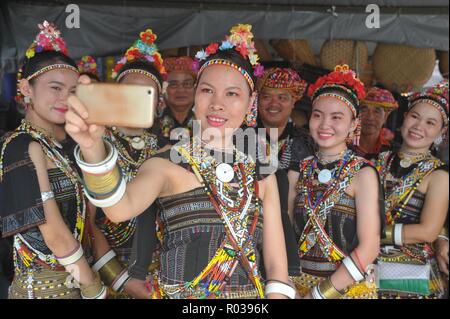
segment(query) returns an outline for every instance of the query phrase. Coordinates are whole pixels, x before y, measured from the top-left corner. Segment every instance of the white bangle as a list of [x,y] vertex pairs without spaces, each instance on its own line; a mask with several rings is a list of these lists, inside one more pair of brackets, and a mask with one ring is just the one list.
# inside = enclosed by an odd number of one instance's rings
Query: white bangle
[[319,287],[318,289],[318,285],[314,286],[311,290],[311,294],[314,300],[315,299],[325,299],[320,292]]
[[360,270],[357,267],[349,255],[347,257],[343,259],[343,263],[346,268],[350,274],[353,279],[357,282],[359,282],[364,279],[364,277]]
[[53,191],[48,191],[46,192],[41,192],[41,197],[42,203],[45,203],[46,201],[54,198],[54,194]]
[[112,289],[116,292],[120,291],[126,282],[130,277],[128,270],[124,269],[126,270],[122,272],[111,286]]
[[102,161],[98,163],[88,163],[82,160],[81,153],[79,145],[75,146],[74,154],[76,161],[81,170],[89,174],[104,174],[111,171],[115,167],[118,157],[118,152],[115,148],[109,141],[105,140],[105,144],[107,149],[109,148],[109,152],[106,158]]
[[81,293],[82,300],[83,299],[106,299],[107,294],[107,290],[105,285],[102,284],[102,288],[98,295],[94,297],[90,298],[85,296]]
[[73,264],[79,260],[83,255],[84,252],[83,251],[81,244],[78,243],[78,247],[76,251],[72,254],[66,257],[59,257],[55,256],[59,263],[60,264],[63,266],[67,266],[68,265]]
[[86,189],[84,191],[85,195],[91,203],[97,207],[105,208],[113,206],[119,202],[122,198],[125,193],[126,189],[126,182],[124,178],[122,176],[120,183],[120,184],[117,190],[114,194],[107,198],[103,199],[95,199],[91,197]]
[[403,224],[395,224],[394,229],[394,244],[397,246],[402,246],[403,244],[402,240]]
[[111,249],[98,260],[95,263],[92,267],[93,270],[97,272],[98,271],[107,263],[113,258],[116,256],[116,253]]
[[266,285],[265,290],[265,294],[266,296],[271,293],[279,293],[284,295],[291,299],[295,299],[296,294],[296,290],[290,286],[286,284],[278,282],[271,282]]
[[449,238],[447,236],[443,235],[438,235],[438,239],[440,239],[444,240],[449,241]]

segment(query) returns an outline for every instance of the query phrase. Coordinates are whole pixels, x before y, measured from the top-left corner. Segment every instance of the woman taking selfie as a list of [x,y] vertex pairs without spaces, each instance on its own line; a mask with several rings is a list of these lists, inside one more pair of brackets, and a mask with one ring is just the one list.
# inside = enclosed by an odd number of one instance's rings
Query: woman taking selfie
[[20,299],[65,298],[73,299],[82,297],[90,299],[105,298],[106,290],[99,278],[91,269],[89,264],[92,260],[88,231],[87,203],[76,167],[65,152],[56,137],[58,126],[65,122],[65,114],[68,109],[67,99],[75,90],[78,74],[75,62],[67,56],[67,50],[64,42],[55,26],[44,21],[34,42],[27,51],[18,87],[20,91],[19,99],[26,107],[26,115],[20,126],[8,136],[1,147],[0,162],[0,211],[3,236],[14,236],[14,258],[15,274],[8,298]]
[[[231,35],[221,43],[214,43],[196,55],[202,62],[196,87],[195,114],[201,124],[202,136],[196,136],[189,142],[177,144],[171,150],[145,161],[135,178],[126,184],[115,163],[116,148],[100,139],[105,128],[95,125],[87,125],[85,120],[88,115],[84,106],[75,96],[70,99],[71,109],[66,115],[66,130],[78,143],[77,161],[83,171],[88,193],[98,193],[101,188],[105,195],[93,200],[102,205],[106,214],[114,223],[128,220],[140,214],[156,201],[160,208],[159,215],[163,224],[163,244],[161,254],[161,267],[158,278],[158,295],[167,298],[293,298],[296,292],[288,283],[287,266],[276,181],[273,175],[261,176],[254,160],[233,146],[233,134],[242,124],[246,116],[255,116],[255,79],[253,65],[260,71],[257,65],[258,57],[252,43],[251,25],[237,25],[231,29]],[[268,281],[264,289],[259,269],[262,248]],[[101,180],[112,179],[109,188]],[[232,158],[228,164],[223,158]]]

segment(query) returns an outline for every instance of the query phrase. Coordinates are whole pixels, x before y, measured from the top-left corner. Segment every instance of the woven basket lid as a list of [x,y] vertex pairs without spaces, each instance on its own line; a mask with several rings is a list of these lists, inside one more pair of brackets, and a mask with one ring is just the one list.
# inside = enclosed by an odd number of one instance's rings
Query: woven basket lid
[[379,43],[374,51],[373,60],[374,72],[375,78],[391,91],[400,93],[420,90],[432,75],[435,65],[436,55],[435,50],[430,48],[419,48],[403,45]]
[[349,65],[351,69],[359,73],[364,70],[368,62],[368,50],[367,45],[364,41],[342,40],[335,40],[331,41],[327,40],[322,46],[320,54],[320,59],[322,67],[330,70],[334,70],[335,66],[339,64],[345,64]]
[[290,61],[297,62],[301,65],[305,64],[309,64],[315,66],[317,65],[315,56],[307,40],[289,40],[281,39],[279,40],[273,39],[269,41],[272,46],[283,59]]
[[439,65],[439,69],[442,75],[444,76],[449,74],[449,51],[439,51],[438,53]]

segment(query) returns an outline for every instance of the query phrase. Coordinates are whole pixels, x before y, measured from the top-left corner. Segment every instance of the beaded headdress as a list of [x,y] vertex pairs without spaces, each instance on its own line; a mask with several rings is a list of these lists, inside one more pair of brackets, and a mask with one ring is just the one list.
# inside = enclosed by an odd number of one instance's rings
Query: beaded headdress
[[[230,67],[240,72],[247,82],[252,92],[254,92],[256,88],[256,84],[253,79],[253,78],[245,69],[229,60],[221,58],[212,59],[208,60],[208,57],[215,55],[219,51],[224,51],[233,50],[237,52],[246,60],[250,63],[253,69],[253,76],[258,78],[262,76],[264,72],[264,68],[259,62],[259,57],[256,50],[254,42],[252,40],[254,36],[251,30],[252,26],[248,24],[237,24],[230,29],[230,35],[226,36],[226,40],[219,43],[211,43],[206,49],[198,51],[195,57],[199,61],[207,60],[201,65],[198,76],[209,66],[214,65],[222,65]],[[247,114],[243,124],[252,127],[256,126],[257,112],[257,102],[256,98],[254,104],[251,109]]]
[[[26,59],[25,63],[34,58],[36,54],[43,52],[50,51],[59,52],[67,57],[68,51],[65,42],[61,36],[61,32],[57,28],[55,24],[45,21],[41,24],[37,24],[40,30],[35,39],[26,52]],[[78,73],[78,69],[69,64],[63,63],[57,63],[46,66],[27,76],[25,79],[29,81],[46,72],[57,69],[68,69]],[[16,101],[20,103],[24,103],[24,98],[21,93],[18,84],[17,88]],[[22,79],[22,69],[19,69],[17,76],[17,82],[19,83]]]
[[377,106],[382,107],[390,111],[398,108],[399,107],[398,103],[390,91],[376,87],[371,87],[367,92],[366,96],[361,102],[361,104],[372,106]]
[[283,89],[288,91],[293,96],[295,100],[301,99],[306,90],[307,84],[300,76],[295,70],[288,68],[272,68],[265,71],[263,77],[258,81],[259,86],[259,90],[264,88]]
[[119,72],[128,62],[141,61],[148,62],[155,66],[155,67],[162,76],[166,75],[163,59],[162,58],[155,43],[154,43],[157,38],[157,35],[153,33],[151,29],[147,29],[146,31],[140,33],[139,37],[130,48],[128,48],[123,57],[118,61],[113,70],[112,74],[112,78],[116,79],[117,83],[124,75],[131,73],[137,73],[145,75],[149,77],[157,83],[161,92],[161,84],[157,77],[149,72],[138,69],[129,69],[121,73]]
[[409,99],[409,109],[420,102],[425,102],[437,108],[440,112],[443,118],[444,123],[447,126],[449,122],[449,83],[448,79],[444,79],[439,83],[423,92],[418,92],[413,94]]
[[198,61],[195,60],[188,56],[181,56],[179,57],[173,57],[165,58],[163,64],[167,73],[170,73],[176,71],[177,71],[185,72],[190,73],[195,79],[197,74],[199,66]]
[[96,60],[91,56],[87,55],[88,56],[83,56],[77,63],[78,69],[80,73],[85,73],[92,74],[96,76],[98,76],[98,72]]
[[355,72],[348,67],[350,66],[343,64],[345,65],[336,65],[335,70],[321,77],[312,85],[308,88],[308,95],[313,101],[321,97],[329,96],[338,99],[346,104],[351,111],[357,123],[356,131],[353,134],[351,142],[355,145],[359,145],[359,141],[361,130],[359,114],[359,109],[360,101],[364,99],[366,94],[363,83],[358,79]]

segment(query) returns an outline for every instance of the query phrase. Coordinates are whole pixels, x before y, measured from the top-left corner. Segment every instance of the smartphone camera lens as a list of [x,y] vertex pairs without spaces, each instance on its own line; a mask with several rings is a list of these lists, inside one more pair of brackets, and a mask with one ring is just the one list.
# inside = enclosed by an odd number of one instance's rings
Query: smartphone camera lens
[[151,90],[148,90],[147,92],[150,96],[151,94]]

